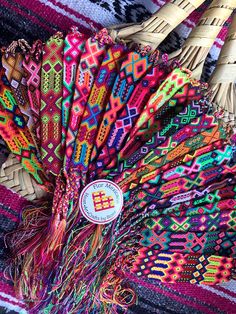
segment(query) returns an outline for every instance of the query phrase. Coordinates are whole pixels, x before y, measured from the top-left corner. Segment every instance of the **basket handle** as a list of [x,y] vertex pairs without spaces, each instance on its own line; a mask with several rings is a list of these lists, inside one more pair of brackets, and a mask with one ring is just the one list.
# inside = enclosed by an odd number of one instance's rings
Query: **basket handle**
[[230,16],[236,7],[236,0],[214,0],[204,13],[200,19],[196,27],[192,31],[180,51],[178,58],[182,65],[193,71],[193,76],[199,79],[201,76],[205,60],[218,34],[226,21]]
[[235,13],[231,24],[228,33],[227,37],[223,46],[218,60],[217,65],[212,75],[209,83],[211,90],[212,94],[211,99],[214,104],[219,108],[224,109],[224,121],[236,127],[236,87],[235,83],[236,79],[236,13]]
[[162,7],[147,20],[140,24],[127,24],[121,27],[117,26],[110,28],[110,34],[113,39],[119,39],[124,41],[128,43],[133,42],[144,45],[144,46],[148,45],[155,49],[167,36],[173,29],[189,16],[191,12],[192,12],[202,4],[206,0],[172,0],[166,4]]
[[236,12],[233,16],[232,22],[229,28],[227,36],[224,44],[220,53],[219,59],[218,60],[217,65],[212,75],[210,80],[210,84],[226,83],[235,82],[236,78]]

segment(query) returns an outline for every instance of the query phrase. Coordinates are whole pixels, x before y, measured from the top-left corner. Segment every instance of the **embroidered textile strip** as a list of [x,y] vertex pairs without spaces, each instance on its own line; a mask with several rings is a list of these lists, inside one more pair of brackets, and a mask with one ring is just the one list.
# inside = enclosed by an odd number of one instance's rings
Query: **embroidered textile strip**
[[219,230],[236,231],[236,226],[235,222],[236,216],[236,210],[222,210],[221,212],[217,212],[212,214],[201,214],[188,217],[188,216],[177,217],[169,216],[159,216],[155,218],[149,218],[145,221],[145,225],[150,229],[154,229],[155,232],[164,230],[175,232],[181,232],[192,231],[196,232],[201,231],[212,231]]
[[62,94],[63,66],[63,55],[64,41],[61,33],[57,33],[56,35],[51,37],[46,43],[43,48],[43,56],[41,74],[41,93],[40,116],[41,146],[41,150],[42,160],[46,171],[56,175],[60,173],[62,166],[62,150],[61,143],[62,129],[61,116]]
[[232,278],[232,273],[234,265],[234,261],[233,258],[213,255],[199,254],[195,253],[189,254],[184,254],[173,252],[161,252],[148,248],[143,248],[139,250],[138,255],[130,271],[138,276],[148,277],[150,279],[155,279],[162,282],[169,283],[186,282],[210,285],[228,281]]
[[5,70],[5,74],[10,84],[14,97],[16,100],[20,110],[21,111],[35,143],[37,142],[36,137],[34,122],[27,91],[26,74],[23,67],[23,55],[20,53],[13,53],[15,54],[7,53],[3,53],[2,58],[2,64]]
[[156,250],[163,251],[167,251],[183,253],[192,253],[211,254],[230,257],[236,257],[236,232],[227,232],[220,230],[209,232],[179,232],[161,231],[157,231],[146,228],[141,231],[142,238],[140,241],[140,245],[146,247],[150,247]]
[[23,65],[25,72],[26,76],[25,76],[27,87],[27,91],[31,110],[35,126],[35,130],[37,138],[37,141],[40,145],[40,96],[41,98],[40,90],[41,76],[42,54],[43,44],[40,39],[33,43],[31,50],[25,54],[23,61]]
[[64,42],[63,67],[63,88],[62,111],[61,115],[62,119],[62,147],[64,147],[66,142],[67,129],[68,127],[70,110],[72,105],[74,91],[74,87],[76,76],[76,72],[83,50],[85,42],[85,35],[78,32],[77,27],[72,27],[70,32],[66,36]]

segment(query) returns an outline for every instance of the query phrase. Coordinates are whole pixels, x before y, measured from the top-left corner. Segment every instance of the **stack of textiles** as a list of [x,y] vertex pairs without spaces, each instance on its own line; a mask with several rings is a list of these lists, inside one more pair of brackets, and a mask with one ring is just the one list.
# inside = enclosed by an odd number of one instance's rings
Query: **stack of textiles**
[[[1,170],[0,180],[5,187],[1,186],[3,193],[11,193],[19,199],[21,210],[19,227],[13,232],[4,234],[4,242],[8,250],[10,263],[3,272],[3,276],[13,281],[17,298],[26,302],[30,313],[117,313],[139,305],[138,291],[140,287],[158,289],[171,287],[206,285],[211,292],[211,285],[232,283],[235,276],[236,232],[236,171],[235,136],[232,129],[221,120],[211,101],[210,93],[206,84],[194,78],[190,70],[182,66],[178,60],[169,61],[167,55],[148,45],[130,44],[130,40],[113,38],[114,30],[103,29],[89,37],[73,27],[66,35],[58,32],[43,43],[39,39],[30,46],[24,39],[14,42],[2,52],[0,74],[0,134],[11,152]],[[9,187],[17,193],[7,190],[10,176],[13,182]],[[226,13],[230,15],[234,8],[233,3]]]

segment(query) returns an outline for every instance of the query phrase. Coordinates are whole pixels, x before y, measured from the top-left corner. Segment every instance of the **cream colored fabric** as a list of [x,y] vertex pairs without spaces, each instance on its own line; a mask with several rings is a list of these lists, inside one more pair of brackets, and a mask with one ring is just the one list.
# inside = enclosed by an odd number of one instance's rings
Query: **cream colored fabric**
[[210,81],[211,84],[226,83],[236,82],[236,64],[232,64],[228,63],[230,64],[221,64],[217,65],[217,66],[212,77]]
[[166,4],[156,13],[150,18],[144,22],[138,25],[132,24],[128,26],[122,28],[114,26],[110,30],[110,35],[115,39],[123,40],[128,43],[133,42],[144,45],[148,45],[155,49],[166,37],[173,29],[189,16],[189,14],[202,4],[205,0],[172,0]]

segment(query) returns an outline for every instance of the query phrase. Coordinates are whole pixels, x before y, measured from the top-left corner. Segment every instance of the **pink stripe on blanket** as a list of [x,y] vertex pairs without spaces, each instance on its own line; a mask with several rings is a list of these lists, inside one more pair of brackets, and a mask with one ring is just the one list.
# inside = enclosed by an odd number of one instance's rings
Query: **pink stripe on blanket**
[[[234,305],[227,299],[217,294],[212,291],[206,290],[201,285],[197,285],[185,284],[175,285],[167,284],[168,287],[175,290],[184,295],[187,295],[192,297],[195,298],[197,297],[199,301],[204,302],[218,309],[222,310],[222,314],[224,312],[228,313],[232,313],[232,312]],[[214,288],[218,286],[216,285],[215,285],[210,288],[216,289]]]
[[[41,26],[52,34],[59,28],[66,31],[72,26],[74,25],[78,26],[79,30],[80,31],[87,34],[91,34],[91,29],[88,28],[76,22],[64,15],[56,11],[49,6],[46,5],[37,0],[33,1],[25,0],[15,0],[15,2],[34,13],[38,16],[38,21],[36,19],[35,23]],[[28,15],[26,15],[27,19],[31,19],[32,21],[32,14]],[[42,19],[42,22],[39,23],[40,19]],[[20,14],[24,16],[26,16],[25,15],[18,12]],[[2,1],[0,2],[4,1],[6,0],[0,0]],[[43,22],[44,20],[45,22],[44,24]]]
[[[215,311],[209,307],[208,306],[204,306],[201,302],[197,302],[195,301],[197,293],[192,300],[184,298],[185,293],[186,294],[186,285],[183,294],[178,293],[176,294],[171,291],[165,290],[161,288],[157,285],[151,284],[142,280],[131,274],[125,273],[126,274],[122,274],[131,281],[135,282],[141,285],[142,286],[152,290],[159,294],[165,295],[175,301],[185,305],[190,306],[194,309],[200,310],[204,313],[209,314],[215,314]],[[166,284],[162,287],[166,286],[171,287],[169,288],[173,290],[173,286],[175,286],[176,287],[176,291],[180,289],[177,288],[178,286],[182,286],[185,284]],[[204,293],[206,293],[205,290]],[[187,285],[190,286],[192,285]]]
[[14,215],[15,214],[10,213],[7,209],[5,211],[3,208],[3,211],[0,207],[0,216],[2,217],[4,216],[9,219],[13,222],[15,223],[19,223],[19,218]]
[[9,189],[8,189],[2,185],[0,185],[0,203],[7,207],[8,207],[13,211],[15,212],[16,216],[21,212],[22,208],[23,208],[27,205],[33,204],[31,202],[22,197],[18,194],[15,193]]
[[[12,295],[9,295],[9,297],[5,297],[0,294],[0,300],[3,300],[1,301],[7,302],[13,305],[21,306],[23,308],[21,303],[20,305],[20,303],[13,300],[12,301],[12,297],[11,299]],[[4,293],[6,293],[5,290]]]
[[18,300],[16,295],[14,289],[13,285],[8,281],[3,279],[5,276],[3,272],[0,272],[0,301],[2,301],[6,303],[9,303],[10,305],[17,306],[21,309],[26,309],[26,305],[20,300]]

